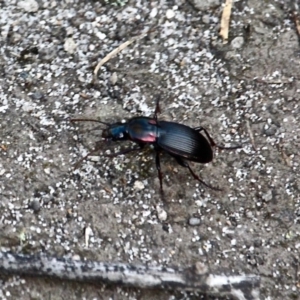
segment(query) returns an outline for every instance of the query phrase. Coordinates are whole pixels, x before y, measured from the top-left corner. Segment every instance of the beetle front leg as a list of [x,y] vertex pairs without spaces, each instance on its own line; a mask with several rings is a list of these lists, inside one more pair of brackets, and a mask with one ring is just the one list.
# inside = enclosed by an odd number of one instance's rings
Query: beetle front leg
[[102,154],[102,156],[107,157],[112,157],[110,158],[115,157],[121,155],[123,155],[137,150],[141,150],[143,148],[141,145],[140,147],[130,148],[125,149],[115,153],[109,154]]
[[204,131],[204,132],[210,143],[212,147],[216,147],[220,149],[227,150],[231,150],[240,148],[243,146],[238,146],[226,147],[216,144],[214,140],[212,139],[207,130],[203,127],[197,127],[193,129],[199,132]]
[[91,151],[86,155],[79,160],[74,166],[74,170],[76,170],[82,162],[88,158],[88,156],[89,156],[94,153],[98,152],[98,151],[101,149],[97,148]]
[[200,178],[199,176],[195,174],[189,165],[187,161],[183,160],[181,157],[175,156],[174,157],[179,164],[184,167],[189,169],[190,172],[193,177],[201,183],[207,187],[217,191],[221,191],[222,189],[217,188],[210,185],[206,183],[201,179]]
[[157,149],[156,152],[156,166],[158,173],[159,180],[160,182],[160,187],[162,194],[163,192],[162,177],[162,175],[160,163],[160,159],[159,157],[160,153]]
[[[138,146],[140,147],[130,148],[114,153],[110,154],[102,154],[101,156],[113,158],[111,157],[117,157],[115,156],[126,154],[137,150],[141,150],[143,147],[143,145]],[[85,160],[91,155],[102,149],[98,148],[95,148],[95,149],[91,151],[77,162],[74,167],[74,169],[77,169],[81,163]]]

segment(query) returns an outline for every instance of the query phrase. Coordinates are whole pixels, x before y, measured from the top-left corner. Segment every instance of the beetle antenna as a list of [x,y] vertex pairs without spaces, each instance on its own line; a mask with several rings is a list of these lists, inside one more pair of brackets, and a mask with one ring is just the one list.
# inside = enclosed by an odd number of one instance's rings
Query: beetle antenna
[[111,124],[101,121],[94,119],[83,119],[77,118],[79,119],[70,119],[71,122],[83,122],[81,121],[85,122],[83,121],[95,122],[103,124],[107,126],[110,126]]

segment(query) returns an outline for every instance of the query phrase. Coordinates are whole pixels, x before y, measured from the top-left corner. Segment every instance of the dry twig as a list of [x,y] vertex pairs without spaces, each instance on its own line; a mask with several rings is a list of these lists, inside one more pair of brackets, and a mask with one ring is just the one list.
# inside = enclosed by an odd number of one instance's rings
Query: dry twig
[[228,39],[229,32],[229,28],[230,18],[233,1],[234,0],[226,0],[221,19],[220,32],[221,33],[219,33],[222,38],[224,43],[227,43]]
[[193,291],[197,291],[205,294],[216,295],[228,295],[240,300],[259,300],[259,286],[260,278],[256,275],[227,275],[231,273],[229,272],[218,274],[209,273],[207,267],[201,263],[197,263],[193,266],[185,269],[174,267],[159,266],[155,267],[132,265],[119,263],[109,263],[90,261],[83,261],[52,257],[47,256],[43,254],[36,256],[14,254],[6,252],[0,252],[0,274],[10,274],[36,276],[46,276],[54,278],[77,281],[112,284],[118,284],[124,286],[129,286],[139,288],[150,288]]
[[115,56],[120,52],[126,48],[131,44],[134,42],[143,38],[150,32],[154,30],[153,28],[152,30],[150,30],[145,33],[143,33],[123,43],[108,54],[98,63],[94,71],[94,79],[96,78],[100,68],[108,61]]

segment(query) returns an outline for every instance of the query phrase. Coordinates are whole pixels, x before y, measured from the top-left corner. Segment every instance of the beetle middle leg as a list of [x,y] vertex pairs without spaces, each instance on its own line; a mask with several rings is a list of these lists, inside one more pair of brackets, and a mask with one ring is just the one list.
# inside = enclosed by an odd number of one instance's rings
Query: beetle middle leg
[[186,161],[180,157],[172,155],[180,165],[186,168],[188,168],[192,176],[201,183],[207,187],[217,191],[222,191],[222,189],[217,188],[210,185],[206,183],[197,175],[194,172],[189,165],[187,161]]
[[204,132],[210,143],[212,147],[216,147],[220,149],[227,150],[231,150],[240,148],[243,146],[238,146],[226,147],[216,144],[214,140],[211,137],[208,132],[204,127],[200,126],[201,127],[197,127],[193,129],[199,132],[204,131]]
[[159,107],[160,96],[155,97],[157,98],[156,101],[156,106],[153,118],[157,121],[157,114],[160,113],[161,113],[160,106]]

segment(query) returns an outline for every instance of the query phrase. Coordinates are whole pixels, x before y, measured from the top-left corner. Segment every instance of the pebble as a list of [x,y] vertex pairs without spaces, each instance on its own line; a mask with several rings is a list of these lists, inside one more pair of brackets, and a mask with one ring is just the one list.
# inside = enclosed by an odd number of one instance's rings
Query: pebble
[[118,79],[117,73],[115,72],[111,75],[110,80],[111,84],[114,85],[115,85]]
[[200,218],[192,217],[191,217],[188,222],[189,224],[189,225],[193,226],[197,226],[201,224],[201,222]]
[[273,199],[273,195],[271,190],[268,190],[264,195],[263,193],[262,197],[265,202],[269,202]]
[[273,125],[266,127],[265,129],[264,127],[264,132],[266,135],[267,136],[272,136],[276,134],[277,128],[275,125]]
[[143,190],[145,187],[146,186],[142,183],[144,182],[139,181],[135,181],[134,184],[134,189],[138,191]]
[[43,92],[39,91],[36,91],[32,93],[30,97],[32,98],[30,99],[37,100],[47,100],[44,96]]
[[38,3],[34,0],[27,0],[25,1],[20,1],[18,4],[19,7],[23,9],[27,12],[37,12],[39,8],[39,7]]
[[168,9],[166,13],[166,17],[167,19],[171,19],[174,18],[175,14],[175,12],[173,10],[169,9]]
[[64,46],[64,50],[70,54],[73,54],[75,51],[77,47],[77,46],[74,40],[72,39],[74,38],[67,38],[65,41]]
[[234,49],[238,49],[242,47],[244,43],[244,38],[240,36],[241,37],[237,37],[233,39],[231,43],[231,47]]
[[196,9],[202,11],[206,11],[214,7],[218,7],[220,6],[222,2],[219,0],[190,0],[190,4]]
[[34,212],[38,212],[40,209],[40,202],[38,200],[34,200],[30,203],[30,207]]
[[150,14],[150,18],[155,18],[157,16],[158,10],[156,7],[154,8],[153,8]]
[[4,168],[2,168],[1,164],[0,167],[0,176],[4,175],[6,171]]
[[209,24],[210,22],[210,15],[204,15],[202,18],[202,22],[205,24]]
[[159,206],[156,207],[156,208],[158,219],[161,221],[166,221],[167,219],[167,212],[164,210]]
[[94,235],[93,234],[93,232],[91,228],[92,227],[87,226],[85,229],[85,243],[86,247],[89,247],[89,240],[90,236]]
[[30,112],[34,110],[34,106],[33,103],[29,102],[27,102],[23,104],[22,109],[26,112]]

